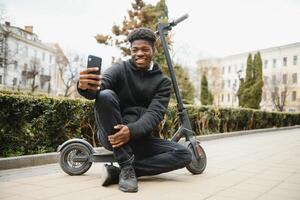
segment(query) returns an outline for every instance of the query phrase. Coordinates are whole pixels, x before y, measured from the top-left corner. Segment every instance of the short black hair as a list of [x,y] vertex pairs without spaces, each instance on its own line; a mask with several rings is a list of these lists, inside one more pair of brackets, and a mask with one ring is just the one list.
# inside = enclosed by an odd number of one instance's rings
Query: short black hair
[[147,28],[139,28],[134,30],[128,35],[127,40],[132,44],[133,41],[138,40],[145,40],[149,42],[152,47],[154,46],[156,39],[156,34],[151,30]]

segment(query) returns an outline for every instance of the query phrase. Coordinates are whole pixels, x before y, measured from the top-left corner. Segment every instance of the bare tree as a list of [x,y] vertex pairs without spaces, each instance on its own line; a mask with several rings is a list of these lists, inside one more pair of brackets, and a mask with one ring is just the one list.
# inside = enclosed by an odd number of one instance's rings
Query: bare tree
[[[8,74],[8,66],[17,64],[21,58],[22,54],[23,56],[26,50],[24,46],[22,47],[18,46],[14,47],[9,47],[8,43],[8,39],[10,36],[10,35],[14,34],[12,30],[11,29],[10,24],[9,22],[5,22],[5,24],[1,24],[0,22],[0,66],[3,67],[4,77],[4,84],[6,84],[6,78]],[[0,9],[0,19],[1,17],[1,7]]]
[[0,23],[4,23],[2,22],[7,19],[6,14],[6,9],[4,4],[0,3]]
[[286,101],[289,94],[289,90],[287,82],[287,80],[282,77],[276,77],[276,76],[274,73],[272,76],[272,80],[269,81],[267,76],[264,81],[266,83],[266,87],[265,88],[271,95],[271,100],[272,104],[276,110],[281,112],[285,110],[284,109],[286,105]]
[[30,64],[30,68],[29,70],[25,70],[22,72],[22,76],[24,76],[26,80],[27,79],[32,80],[30,86],[31,84],[31,92],[33,92],[34,93],[38,87],[37,83],[36,85],[37,79],[37,77],[39,73],[40,69],[40,60],[36,58],[32,58],[34,59],[31,59]]
[[72,95],[74,91],[72,88],[75,88],[77,81],[79,70],[79,69],[84,67],[86,63],[85,62],[84,58],[79,56],[79,55],[74,53],[70,53],[67,57],[63,63],[63,60],[59,60],[57,63],[59,64],[59,71],[61,79],[65,87],[64,94],[65,97],[68,97]]
[[271,94],[272,101],[275,107],[278,111],[284,111],[284,108],[286,104],[286,101],[288,94],[287,86],[283,86],[283,87],[280,93],[279,94],[279,89],[278,87],[274,87],[273,91],[272,92],[272,96]]

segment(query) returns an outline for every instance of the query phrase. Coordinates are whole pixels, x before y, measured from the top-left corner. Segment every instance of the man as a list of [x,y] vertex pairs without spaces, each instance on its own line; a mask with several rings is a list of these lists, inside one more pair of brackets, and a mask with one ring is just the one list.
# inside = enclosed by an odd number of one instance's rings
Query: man
[[89,73],[98,70],[97,68],[91,68],[81,72],[78,86],[78,90],[81,95],[89,99],[95,99],[94,111],[98,129],[97,134],[102,145],[113,152],[120,168],[110,165],[105,165],[102,177],[102,185],[107,186],[114,183],[119,183],[119,189],[125,192],[137,192],[138,188],[137,177],[144,176],[154,175],[185,167],[191,162],[192,155],[188,149],[177,143],[166,140],[153,136],[153,131],[159,124],[163,118],[169,102],[171,90],[171,83],[169,79],[163,76],[158,64],[153,62],[155,40],[156,42],[156,36],[153,31],[145,28],[140,28],[131,32],[127,38],[130,43],[131,59],[115,64],[106,70],[101,76]]

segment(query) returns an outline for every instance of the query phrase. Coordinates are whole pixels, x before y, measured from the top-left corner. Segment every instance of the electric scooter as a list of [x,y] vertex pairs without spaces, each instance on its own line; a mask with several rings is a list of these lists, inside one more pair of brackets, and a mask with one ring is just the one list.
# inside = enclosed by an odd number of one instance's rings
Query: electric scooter
[[[199,141],[196,139],[196,135],[192,128],[188,115],[187,111],[183,104],[180,94],[172,62],[170,56],[167,43],[165,37],[166,33],[179,23],[188,18],[187,14],[178,19],[166,24],[162,23],[158,24],[157,33],[160,37],[166,59],[172,83],[176,97],[177,103],[178,113],[181,124],[179,128],[175,133],[171,139],[172,141],[177,142],[184,137],[184,144],[192,153],[192,162],[185,168],[193,174],[201,174],[205,170],[207,162],[206,154],[204,150],[201,146]],[[79,175],[83,174],[88,171],[91,166],[93,162],[100,162],[111,163],[116,162],[112,152],[108,151],[98,152],[94,149],[90,143],[83,139],[74,138],[67,141],[58,147],[57,151],[60,152],[59,159],[59,164],[63,171],[70,175]]]

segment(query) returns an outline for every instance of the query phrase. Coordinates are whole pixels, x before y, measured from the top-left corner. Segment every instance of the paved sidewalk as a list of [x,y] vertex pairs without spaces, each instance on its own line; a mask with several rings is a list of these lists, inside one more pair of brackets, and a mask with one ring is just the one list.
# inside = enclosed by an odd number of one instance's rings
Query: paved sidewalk
[[268,200],[300,200],[300,128],[296,129],[276,131],[272,133],[264,133],[233,137],[202,142],[203,147],[206,151],[208,158],[208,165],[206,171],[200,175],[192,175],[185,169],[183,169],[160,175],[151,177],[146,177],[139,179],[139,193],[127,194],[119,191],[116,185],[108,187],[101,187],[99,183],[100,175],[102,164],[99,163],[93,164],[92,168],[84,175],[80,176],[69,176],[63,173],[57,164],[46,165],[35,167],[7,170],[0,171],[0,200],[25,200],[29,199],[58,200],[74,200],[78,199],[91,200],[99,200],[103,199],[108,200],[125,200],[162,199],[181,200],[185,198],[199,200],[203,199],[212,200],[245,200],[249,199]]

